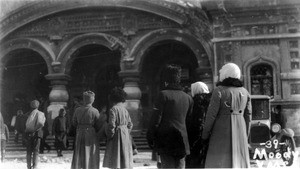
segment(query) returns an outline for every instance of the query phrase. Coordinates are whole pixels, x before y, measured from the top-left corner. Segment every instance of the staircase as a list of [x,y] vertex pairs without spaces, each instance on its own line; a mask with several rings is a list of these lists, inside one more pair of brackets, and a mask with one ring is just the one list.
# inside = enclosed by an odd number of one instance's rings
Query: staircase
[[[132,134],[134,140],[138,150],[150,150],[146,138],[146,131],[144,130],[140,131],[133,131]],[[22,145],[22,135],[19,135],[18,143],[15,143],[14,141],[15,137],[15,133],[14,132],[10,132],[9,141],[7,144],[6,151],[26,151],[26,147]],[[48,136],[46,140],[46,142],[51,148],[51,150],[55,150],[54,144],[55,140],[55,138],[51,136]],[[73,149],[74,139],[73,137],[69,137],[68,139],[69,143],[68,150],[72,150]],[[105,141],[101,141],[100,144],[100,150],[105,150]],[[45,151],[47,151],[46,149]]]

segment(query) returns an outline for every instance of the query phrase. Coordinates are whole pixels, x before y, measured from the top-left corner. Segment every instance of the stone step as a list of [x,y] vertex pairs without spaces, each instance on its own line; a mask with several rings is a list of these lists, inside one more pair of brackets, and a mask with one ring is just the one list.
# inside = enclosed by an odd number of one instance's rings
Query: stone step
[[[132,134],[132,136],[137,146],[138,150],[150,150],[149,146],[148,145],[146,137],[146,132],[144,131],[133,131]],[[14,132],[10,132],[9,142],[7,144],[6,151],[26,151],[26,147],[23,146],[21,142],[21,135],[19,135],[18,143],[16,143],[14,142],[15,134]],[[55,142],[55,138],[53,137],[47,137],[46,142],[51,148],[51,150],[55,150],[54,144]],[[68,146],[67,150],[72,150],[73,148],[74,141],[74,137],[69,137],[68,139],[69,143],[69,148]],[[105,150],[105,141],[102,141],[98,144],[100,144],[100,150]],[[46,149],[45,151],[47,151]]]

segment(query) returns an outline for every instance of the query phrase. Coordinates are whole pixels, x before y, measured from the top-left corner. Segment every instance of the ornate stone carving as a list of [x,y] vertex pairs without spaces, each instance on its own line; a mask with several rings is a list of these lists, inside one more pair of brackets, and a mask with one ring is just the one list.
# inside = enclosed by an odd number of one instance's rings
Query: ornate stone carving
[[135,15],[129,14],[125,14],[122,16],[121,25],[121,31],[125,36],[134,35],[137,31],[138,30],[137,23],[137,17]]
[[48,23],[49,27],[46,29],[48,29],[48,33],[47,33],[50,39],[53,40],[61,40],[63,35],[65,34],[65,24],[61,18],[59,17],[55,17],[57,18],[49,19],[48,20],[49,22]]
[[86,33],[95,32],[122,32],[124,36],[133,35],[139,30],[174,27],[179,27],[179,25],[172,21],[162,17],[155,15],[150,15],[143,12],[139,12],[131,10],[124,12],[116,12],[118,11],[111,12],[107,11],[97,12],[92,13],[87,11],[85,12],[60,15],[60,16],[49,17],[37,22],[32,23],[21,29],[11,36],[48,36],[52,40],[61,40],[65,35],[70,34]]
[[279,40],[277,39],[259,39],[257,40],[249,40],[241,41],[241,45],[254,45],[269,44],[274,44],[278,45],[279,44]]
[[212,38],[212,26],[209,22],[209,20],[205,13],[205,12],[200,9],[196,8],[190,8],[188,12],[187,10],[187,18],[189,18],[188,25],[192,31],[192,33],[196,35],[198,37],[200,37],[208,41]]
[[273,56],[273,52],[270,48],[263,46],[261,47],[257,50],[254,52],[254,57],[261,57],[259,58],[266,57],[272,57]]

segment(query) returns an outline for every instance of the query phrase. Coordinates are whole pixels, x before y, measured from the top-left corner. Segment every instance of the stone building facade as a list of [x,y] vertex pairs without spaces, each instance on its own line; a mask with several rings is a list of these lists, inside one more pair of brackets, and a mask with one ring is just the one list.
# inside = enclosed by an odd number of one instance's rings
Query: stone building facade
[[294,129],[296,135],[300,137],[300,111],[299,107],[300,93],[300,37],[299,14],[300,2],[293,0],[270,0],[266,1],[258,0],[245,1],[223,0],[188,0],[184,1],[176,0],[172,1],[166,0],[82,0],[66,1],[52,0],[44,1],[40,0],[23,3],[7,4],[7,12],[3,14],[1,21],[1,53],[0,57],[1,61],[1,105],[2,113],[9,120],[19,107],[10,105],[21,105],[20,100],[27,101],[31,99],[43,97],[50,101],[46,105],[50,120],[57,116],[59,109],[66,106],[72,111],[74,100],[78,99],[84,90],[93,90],[96,94],[95,107],[101,109],[107,105],[107,96],[110,89],[115,86],[123,87],[128,95],[126,103],[134,122],[135,130],[147,129],[147,123],[156,95],[160,88],[160,73],[164,65],[168,63],[175,63],[181,65],[183,69],[182,83],[187,89],[191,83],[200,80],[208,84],[212,91],[218,79],[218,71],[225,62],[233,62],[238,64],[242,70],[244,84],[251,94],[264,94],[272,97],[272,105],[282,105],[283,111],[287,120],[287,127]]

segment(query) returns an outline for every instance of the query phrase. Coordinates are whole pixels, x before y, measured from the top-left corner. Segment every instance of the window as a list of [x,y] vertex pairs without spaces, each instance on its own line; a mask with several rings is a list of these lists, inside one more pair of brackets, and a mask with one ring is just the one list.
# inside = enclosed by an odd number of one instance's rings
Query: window
[[300,69],[300,65],[298,60],[292,60],[291,63],[291,68],[294,69]]
[[290,61],[291,69],[294,70],[299,70],[300,68],[300,64],[299,49],[299,45],[298,40],[293,40],[289,41],[289,49]]
[[300,83],[298,84],[291,84],[291,95],[298,94],[300,94]]
[[267,64],[259,64],[254,66],[253,66],[250,71],[251,77],[251,94],[254,95],[265,95],[272,96],[274,95],[273,88],[273,70],[271,66]]
[[299,58],[299,54],[298,51],[291,51],[290,54],[291,59],[295,59]]
[[298,41],[296,40],[292,40],[294,41],[289,41],[289,47],[292,48],[298,48]]

